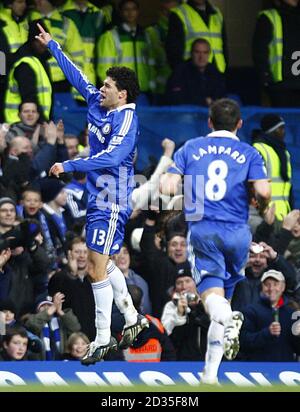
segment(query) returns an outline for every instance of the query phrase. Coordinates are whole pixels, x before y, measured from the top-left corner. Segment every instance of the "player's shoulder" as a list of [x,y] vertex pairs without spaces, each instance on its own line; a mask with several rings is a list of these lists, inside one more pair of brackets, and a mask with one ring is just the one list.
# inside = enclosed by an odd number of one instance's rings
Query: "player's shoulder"
[[261,156],[257,150],[251,145],[248,143],[244,141],[237,141],[236,143],[235,150],[237,150],[240,152],[239,153],[243,154],[248,162],[257,161]]
[[201,146],[202,142],[204,145],[205,141],[205,137],[203,136],[197,136],[199,137],[192,138],[190,139],[178,146],[178,149],[187,150],[192,150],[193,148]]
[[126,104],[119,107],[115,109],[108,112],[112,118],[121,120],[125,118],[128,118],[128,120],[135,117],[136,115],[135,106],[136,105],[132,103],[130,104]]
[[255,156],[259,154],[257,149],[247,142],[241,141],[240,142],[240,147],[241,147],[250,154],[253,154],[251,155]]
[[130,113],[135,113],[136,108],[136,104],[134,103],[129,103],[118,107],[114,112],[120,115],[124,114],[125,113],[132,112]]
[[122,128],[127,131],[133,127],[137,127],[138,123],[138,121],[135,109],[135,105],[133,104],[126,104],[117,109],[110,112],[110,117],[113,124],[117,126],[118,125]]

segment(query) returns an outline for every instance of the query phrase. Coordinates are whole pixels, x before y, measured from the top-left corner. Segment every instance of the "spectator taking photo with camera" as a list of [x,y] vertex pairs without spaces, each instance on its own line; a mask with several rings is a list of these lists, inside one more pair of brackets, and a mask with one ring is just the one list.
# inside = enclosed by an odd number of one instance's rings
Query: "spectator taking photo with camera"
[[184,264],[178,270],[174,286],[170,291],[171,299],[164,307],[161,319],[162,323],[176,350],[177,360],[184,361],[191,360],[203,360],[205,356],[206,346],[207,332],[209,324],[209,318],[205,313],[190,270],[188,264]]
[[0,203],[0,269],[1,273],[0,280],[0,299],[11,299],[16,305],[16,315],[18,316],[27,310],[31,310],[36,300],[47,295],[47,269],[49,264],[49,260],[45,251],[40,245],[42,241],[40,234],[40,229],[38,223],[33,220],[27,219],[18,224],[16,217],[16,206],[13,200],[9,198],[1,198]]

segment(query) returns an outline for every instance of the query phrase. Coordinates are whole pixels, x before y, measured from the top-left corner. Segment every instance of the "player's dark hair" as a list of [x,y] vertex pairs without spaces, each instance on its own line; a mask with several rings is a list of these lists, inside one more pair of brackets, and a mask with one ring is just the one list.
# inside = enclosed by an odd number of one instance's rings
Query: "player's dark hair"
[[209,112],[209,116],[213,125],[214,130],[226,130],[231,132],[235,130],[239,121],[241,117],[240,109],[238,105],[234,100],[225,98],[214,101],[210,107]]
[[136,75],[134,71],[126,67],[121,67],[118,66],[109,68],[106,72],[106,75],[111,78],[116,82],[116,86],[119,91],[123,90],[127,90],[127,103],[134,103],[139,95],[139,89],[138,80]]

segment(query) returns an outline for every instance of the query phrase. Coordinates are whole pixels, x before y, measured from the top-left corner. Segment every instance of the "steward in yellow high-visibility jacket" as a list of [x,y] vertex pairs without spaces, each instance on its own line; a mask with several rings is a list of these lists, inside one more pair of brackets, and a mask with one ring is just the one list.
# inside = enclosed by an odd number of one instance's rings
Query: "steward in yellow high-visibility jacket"
[[2,8],[0,14],[0,19],[2,22],[1,27],[2,25],[2,32],[5,37],[10,53],[14,53],[27,41],[28,35],[28,20],[25,15],[23,16],[15,16],[12,9],[8,8]]
[[225,30],[223,16],[219,9],[211,5],[206,0],[204,9],[200,9],[193,0],[190,0],[185,3],[175,7],[171,11],[169,22],[169,28],[166,41],[166,50],[168,59],[170,66],[174,68],[181,62],[189,59],[190,55],[191,46],[194,40],[200,38],[204,38],[210,43],[211,49],[210,63],[214,63],[218,70],[223,74],[226,69],[227,51]]
[[278,8],[267,9],[260,12],[258,16],[253,38],[253,58],[256,69],[258,73],[261,85],[269,96],[273,107],[300,107],[300,92],[299,49],[297,41],[300,37],[300,9],[296,2],[291,2],[281,1]]
[[154,74],[155,82],[153,82],[154,86],[154,93],[161,96],[165,93],[166,85],[168,79],[171,74],[171,69],[168,63],[165,50],[165,45],[161,36],[161,32],[158,25],[152,25],[145,29],[148,39],[150,40],[154,62]]
[[6,92],[5,105],[5,121],[11,124],[19,121],[19,106],[21,102],[28,101],[37,102],[41,114],[41,118],[45,120],[49,120],[52,102],[52,88],[50,80],[47,73],[39,59],[33,56],[21,57],[13,66],[9,74],[9,84]]
[[106,76],[106,70],[112,66],[124,66],[134,70],[137,76],[141,93],[149,93],[155,90],[154,52],[149,34],[138,24],[139,12],[139,3],[135,0],[122,0],[119,4],[119,13],[121,22],[110,30],[105,32],[101,37],[97,45],[97,76],[103,81]]
[[273,114],[268,114],[263,117],[261,121],[261,126],[262,132],[259,136],[255,138],[253,145],[263,157],[267,171],[267,174],[271,181],[271,187],[272,193],[271,202],[275,204],[275,216],[280,222],[290,212],[293,207],[292,184],[291,185],[292,174],[292,170],[289,151],[288,153],[284,142],[285,128],[284,129],[285,122],[280,116]]
[[5,108],[4,113],[5,121],[9,123],[14,123],[19,121],[19,105],[23,102],[34,102],[38,105],[41,119],[48,121],[50,117],[52,102],[52,88],[51,81],[48,74],[47,58],[51,57],[46,47],[40,45],[39,41],[35,37],[39,32],[35,23],[29,24],[29,31],[28,40],[25,44],[22,49],[23,56],[16,61],[9,72],[8,81],[8,87],[5,98]]
[[[84,64],[83,71],[91,83],[96,84],[95,50],[95,47],[98,39],[103,32],[108,23],[106,16],[103,11],[88,1],[84,2],[83,7],[79,6],[79,4],[72,0],[68,0],[60,9],[63,15],[72,20],[75,24],[78,30],[82,40],[84,48]],[[83,100],[82,96],[77,92],[74,98]]]
[[170,76],[172,72],[171,68],[168,62],[166,52],[166,39],[168,31],[170,10],[178,4],[178,0],[173,0],[169,1],[161,1],[160,8],[160,12],[158,20],[155,24],[149,26],[145,29],[149,37],[152,44],[153,51],[153,55],[155,62],[155,88],[154,92],[156,95],[156,101],[159,103],[163,102],[163,96],[166,90],[167,81]]
[[[268,47],[269,51],[268,59],[270,72],[272,76],[272,82],[278,82],[282,81],[282,68],[283,46],[283,41],[282,20],[278,10],[274,9],[267,9],[269,10],[264,10],[259,13],[259,17],[264,15],[268,20],[272,27],[273,34],[273,38]],[[259,47],[257,44],[255,47]]]
[[[1,57],[0,68],[1,74],[4,74],[3,71],[7,74],[10,68],[18,58],[17,53],[18,49],[27,41],[28,35],[28,21],[26,17],[26,3],[19,2],[10,0],[6,2],[7,7],[0,7],[0,50],[5,56],[5,63]],[[0,76],[0,122],[3,122],[4,99],[7,85],[8,76]]]
[[137,26],[134,34],[127,30],[122,26],[117,26],[111,30],[107,31],[101,36],[97,46],[97,53],[98,57],[97,64],[97,73],[102,82],[105,78],[107,69],[113,66],[125,66],[135,71],[138,79],[141,92],[145,93],[153,91],[155,86],[153,50],[151,46],[151,40],[142,27]]
[[[41,12],[37,11],[33,11],[30,16],[30,21],[41,19],[54,40],[58,41],[64,51],[77,66],[82,69],[84,64],[84,46],[77,28],[74,22],[70,19],[64,16],[58,10],[54,9],[49,14],[45,15]],[[69,83],[66,79],[55,58],[51,57],[49,60],[50,72],[51,79],[55,93],[69,90]]]

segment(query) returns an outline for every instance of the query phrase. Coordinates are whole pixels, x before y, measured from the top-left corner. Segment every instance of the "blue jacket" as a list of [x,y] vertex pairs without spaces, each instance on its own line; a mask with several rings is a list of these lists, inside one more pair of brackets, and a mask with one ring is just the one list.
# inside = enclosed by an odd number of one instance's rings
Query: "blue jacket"
[[296,319],[292,320],[292,315],[295,310],[288,306],[288,301],[284,297],[284,303],[279,309],[279,321],[281,325],[281,333],[279,337],[271,335],[269,328],[270,324],[274,321],[274,312],[269,302],[270,301],[261,295],[259,302],[251,305],[247,306],[243,312],[245,319],[241,330],[240,341],[243,360],[252,361],[275,362],[288,362],[295,361],[295,353],[300,355],[300,337],[297,337],[292,334],[292,326]]

